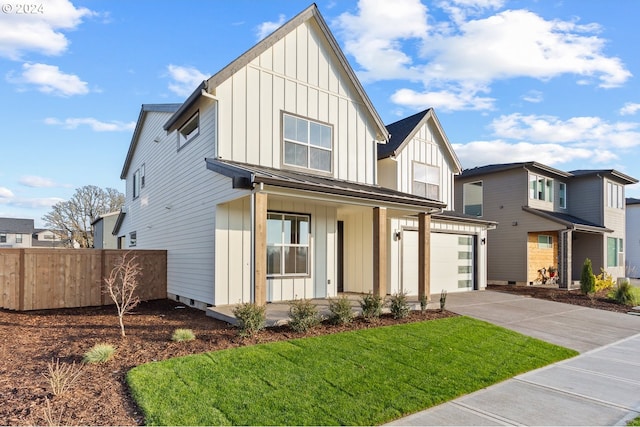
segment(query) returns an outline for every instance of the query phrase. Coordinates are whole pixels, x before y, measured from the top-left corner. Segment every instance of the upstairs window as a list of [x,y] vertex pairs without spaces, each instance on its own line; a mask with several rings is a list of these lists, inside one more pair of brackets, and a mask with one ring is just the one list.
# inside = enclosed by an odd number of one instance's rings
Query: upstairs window
[[559,183],[559,207],[565,209],[566,209],[567,206],[566,201],[567,203],[566,185],[565,183]]
[[531,199],[545,201],[549,202],[553,202],[553,179],[548,178],[541,176],[533,174],[529,174],[529,198]]
[[16,234],[16,243],[23,243],[23,239],[22,234]]
[[433,166],[417,162],[413,162],[413,194],[435,200],[440,200],[440,168]]
[[607,181],[607,207],[620,209],[624,209],[625,201],[624,197],[623,186],[609,181]]
[[7,241],[7,234],[5,233],[0,233],[0,243],[6,243]]
[[199,134],[199,112],[196,112],[178,131],[178,149],[182,148],[185,145]]
[[481,180],[477,182],[465,183],[463,186],[463,204],[464,202],[463,210],[464,214],[480,217],[482,216],[483,204],[483,184]]
[[267,216],[267,276],[309,276],[309,263],[310,219],[308,215],[285,214],[281,213],[269,212]]
[[284,144],[284,164],[292,166],[321,171],[330,173],[332,169],[332,127],[328,125],[315,122],[302,118],[284,114],[283,118],[284,132],[283,130]]
[[133,197],[134,199],[138,197],[139,197],[140,193],[141,183],[140,173],[140,169],[139,169],[134,172],[133,177]]

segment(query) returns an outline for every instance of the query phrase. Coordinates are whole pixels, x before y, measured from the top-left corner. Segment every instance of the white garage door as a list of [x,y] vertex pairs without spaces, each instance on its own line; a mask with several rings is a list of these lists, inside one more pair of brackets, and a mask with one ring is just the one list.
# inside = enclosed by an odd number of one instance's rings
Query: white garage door
[[[430,281],[432,294],[437,294],[444,290],[448,292],[455,292],[472,290],[474,286],[474,240],[472,236],[441,233],[431,233],[431,266]],[[404,230],[402,234],[402,291],[410,295],[418,295],[418,231]]]

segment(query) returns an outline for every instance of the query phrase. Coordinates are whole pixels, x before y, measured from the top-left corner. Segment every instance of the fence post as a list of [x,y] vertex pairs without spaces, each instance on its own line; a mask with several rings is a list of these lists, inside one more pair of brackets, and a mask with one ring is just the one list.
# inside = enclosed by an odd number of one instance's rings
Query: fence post
[[18,310],[23,311],[25,304],[25,294],[24,296],[25,291],[24,287],[25,287],[25,249],[19,249],[20,252],[19,261],[20,266],[19,267],[18,293]]

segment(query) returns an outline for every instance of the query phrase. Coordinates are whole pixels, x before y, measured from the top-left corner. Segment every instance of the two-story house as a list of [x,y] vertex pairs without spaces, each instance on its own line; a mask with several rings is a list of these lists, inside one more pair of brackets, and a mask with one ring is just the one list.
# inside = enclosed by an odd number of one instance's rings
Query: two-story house
[[[168,249],[168,296],[200,308],[215,305],[332,297],[342,292],[386,294],[396,292],[427,296],[444,288],[467,290],[484,286],[484,247],[489,221],[443,213],[453,199],[453,174],[460,167],[432,111],[421,116],[405,134],[391,137],[315,5],[312,5],[197,87],[183,104],[143,104],[120,177],[126,180],[126,202],[114,228],[122,248]],[[431,249],[439,242],[432,229],[448,235],[446,253],[455,257],[455,263],[438,259],[445,251]],[[398,146],[381,156],[378,149],[392,142]]]
[[580,278],[582,266],[586,258],[590,258],[596,275],[604,268],[615,277],[624,277],[624,246],[625,228],[624,185],[636,183],[636,179],[615,170],[583,170],[566,172],[535,162],[490,165],[466,170],[456,178],[456,211],[497,221],[501,224],[492,234],[488,249],[488,282],[500,284],[530,284],[537,280],[539,270],[553,265],[558,269],[560,287],[569,287]]
[[34,231],[34,219],[6,218],[0,218],[0,248],[30,248],[32,245],[31,236]]
[[632,278],[640,278],[640,199],[634,198],[626,198],[626,233],[625,246],[626,258],[625,263],[626,269],[625,276]]

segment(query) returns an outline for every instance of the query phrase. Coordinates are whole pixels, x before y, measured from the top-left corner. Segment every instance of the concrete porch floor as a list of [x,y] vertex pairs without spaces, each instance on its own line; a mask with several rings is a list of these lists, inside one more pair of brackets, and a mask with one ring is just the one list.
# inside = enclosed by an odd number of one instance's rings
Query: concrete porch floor
[[[267,303],[266,316],[266,327],[285,325],[288,321],[289,317],[289,301],[282,301],[280,302]],[[208,316],[224,321],[233,325],[237,325],[237,321],[233,313],[233,309],[238,305],[209,306],[206,312]],[[362,311],[360,305],[361,298],[366,294],[349,293],[339,294],[338,297],[347,296],[351,303],[353,311],[359,316]],[[330,314],[329,305],[330,299],[313,299],[311,300],[318,308],[319,314],[325,318]],[[427,306],[429,310],[440,308],[440,294],[431,294],[431,299]],[[420,304],[417,296],[407,296],[410,307],[414,310],[420,310]],[[388,313],[389,309],[386,305],[383,309],[383,313]]]

